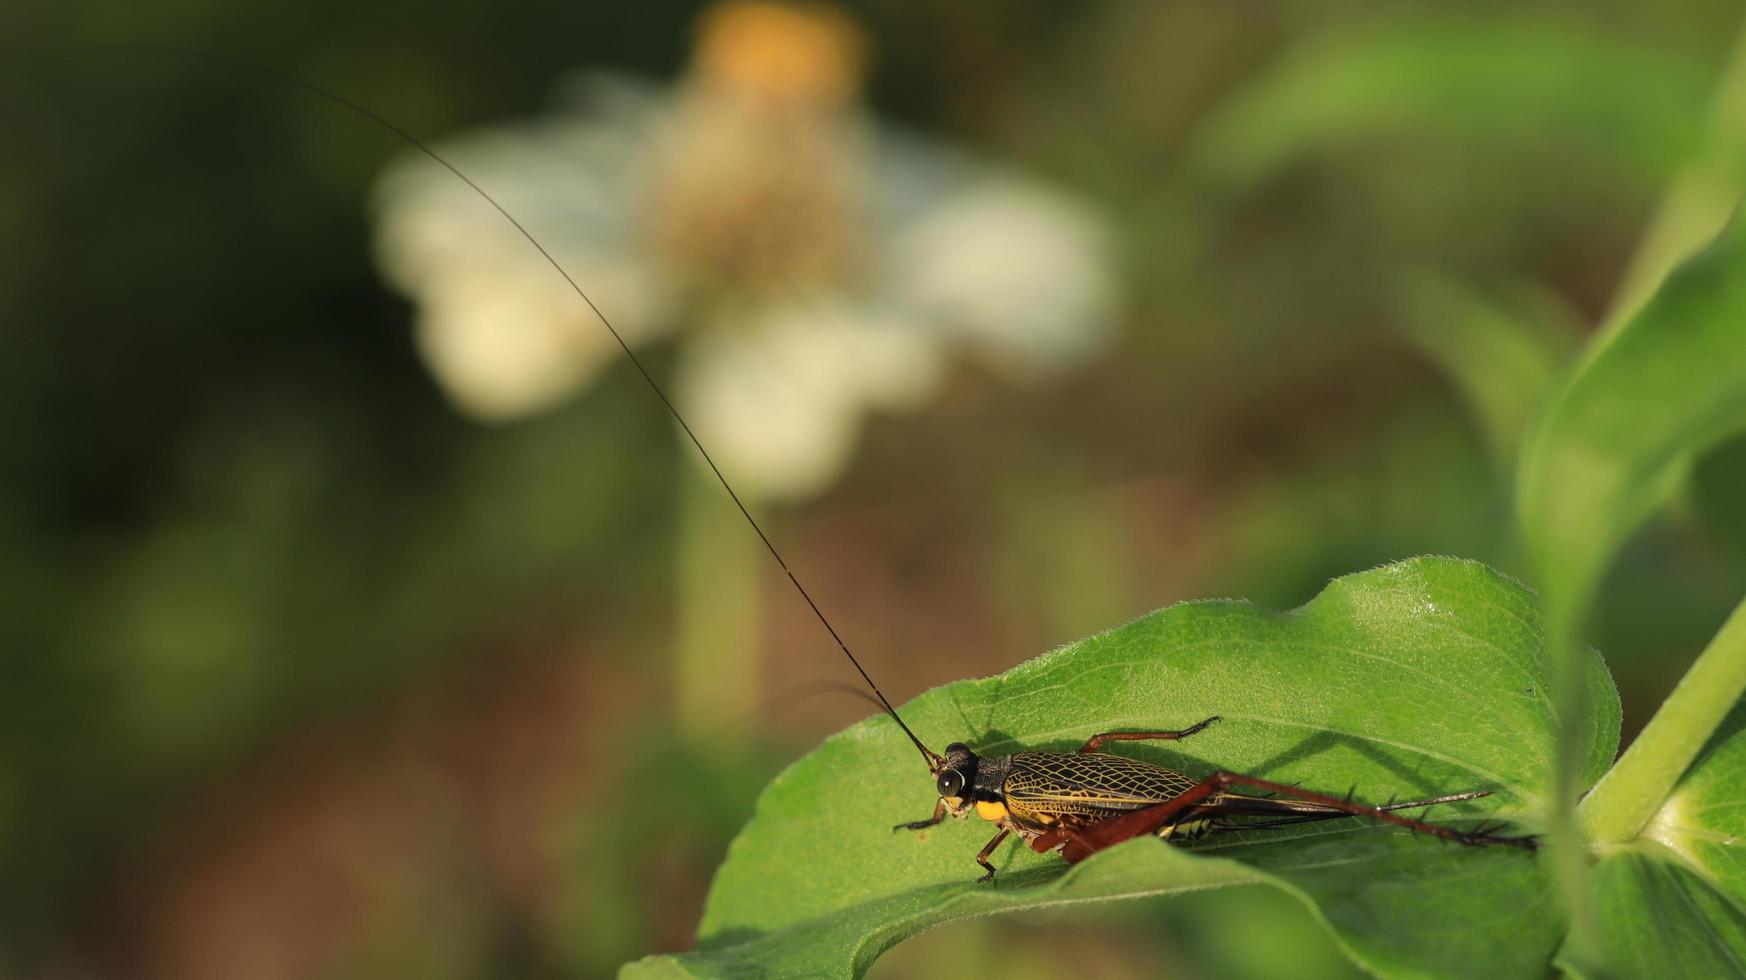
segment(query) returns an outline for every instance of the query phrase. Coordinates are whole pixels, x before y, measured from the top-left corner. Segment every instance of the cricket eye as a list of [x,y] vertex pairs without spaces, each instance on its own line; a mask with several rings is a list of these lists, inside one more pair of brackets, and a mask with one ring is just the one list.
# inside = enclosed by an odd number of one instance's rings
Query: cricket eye
[[937,787],[941,797],[959,797],[963,788],[963,776],[955,770],[947,770],[938,777]]

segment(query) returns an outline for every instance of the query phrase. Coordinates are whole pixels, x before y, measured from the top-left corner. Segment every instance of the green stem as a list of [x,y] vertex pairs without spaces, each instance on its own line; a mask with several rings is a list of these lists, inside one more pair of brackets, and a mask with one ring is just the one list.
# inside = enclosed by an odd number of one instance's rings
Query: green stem
[[1588,603],[1571,597],[1593,595],[1592,576],[1579,576],[1562,594],[1550,588],[1545,598],[1546,633],[1553,657],[1554,679],[1552,694],[1559,724],[1557,747],[1554,763],[1552,807],[1547,819],[1549,869],[1571,920],[1564,955],[1574,963],[1595,966],[1601,963],[1599,935],[1587,894],[1588,850],[1580,828],[1577,806],[1582,787],[1583,755],[1581,747],[1588,712],[1593,710],[1584,681],[1580,624],[1585,621]]
[[1746,600],[1737,608],[1630,747],[1583,802],[1580,809],[1581,827],[1592,842],[1606,844],[1624,842],[1636,837],[1661,806],[1677,782],[1726,715],[1746,693]]
[[686,466],[682,492],[677,579],[678,602],[675,644],[675,709],[679,729],[687,736],[720,738],[722,719],[745,718],[757,709],[762,680],[762,555],[757,537],[748,529],[731,502],[696,467]]

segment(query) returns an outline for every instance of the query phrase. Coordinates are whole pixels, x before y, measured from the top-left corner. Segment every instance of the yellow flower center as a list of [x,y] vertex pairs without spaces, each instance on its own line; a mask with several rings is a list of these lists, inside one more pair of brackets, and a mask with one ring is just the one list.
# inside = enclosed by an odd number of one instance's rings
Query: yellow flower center
[[712,7],[699,22],[693,69],[699,78],[747,94],[781,102],[839,105],[852,101],[859,88],[867,55],[865,40],[847,13],[823,4],[794,4],[755,0],[735,0]]
[[864,131],[852,109],[866,55],[862,37],[846,13],[823,4],[800,5],[759,0],[733,0],[710,9],[701,20],[692,72],[679,92],[652,165],[645,219],[651,246],[678,271],[708,292],[742,296],[845,287],[856,279],[865,251],[864,206],[869,178]]

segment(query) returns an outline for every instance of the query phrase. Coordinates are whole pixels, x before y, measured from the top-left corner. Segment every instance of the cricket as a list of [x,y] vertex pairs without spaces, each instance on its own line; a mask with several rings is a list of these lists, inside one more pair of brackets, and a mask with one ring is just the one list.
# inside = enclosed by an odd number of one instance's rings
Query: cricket
[[1472,847],[1497,846],[1535,851],[1536,836],[1502,834],[1502,823],[1480,823],[1467,830],[1410,816],[1406,812],[1490,796],[1491,789],[1471,789],[1425,798],[1369,804],[1356,798],[1356,789],[1341,796],[1220,769],[1199,777],[1103,750],[1108,743],[1186,740],[1221,720],[1216,714],[1177,730],[1109,731],[1094,734],[1076,752],[1028,751],[984,757],[962,741],[949,742],[942,753],[934,752],[906,723],[820,607],[656,377],[582,285],[524,225],[482,185],[418,137],[359,103],[309,81],[236,58],[201,52],[146,48],[161,54],[214,64],[224,70],[256,76],[335,104],[389,132],[443,168],[491,206],[538,253],[605,329],[689,442],[801,600],[872,693],[858,692],[891,718],[920,753],[936,795],[931,816],[894,826],[893,832],[926,830],[947,819],[975,816],[993,825],[997,832],[973,858],[983,871],[978,881],[992,882],[997,872],[989,858],[1013,834],[1039,854],[1054,852],[1070,865],[1128,840],[1151,837],[1170,844],[1187,844],[1214,835],[1344,819],[1389,824],[1444,842]]

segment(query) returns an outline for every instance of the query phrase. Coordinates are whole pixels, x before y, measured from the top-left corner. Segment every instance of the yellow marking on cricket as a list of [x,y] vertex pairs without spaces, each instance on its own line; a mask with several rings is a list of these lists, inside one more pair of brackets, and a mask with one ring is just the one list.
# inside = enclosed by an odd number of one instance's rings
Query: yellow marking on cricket
[[1155,835],[1163,839],[1169,839],[1173,837],[1180,837],[1184,839],[1196,839],[1205,835],[1211,828],[1211,821],[1203,819],[1170,824],[1160,828]]
[[978,815],[985,820],[991,822],[998,822],[1009,817],[1008,808],[1002,802],[977,801],[975,805]]

